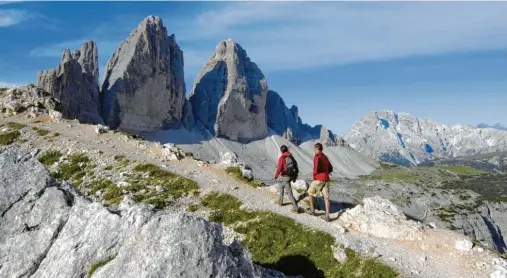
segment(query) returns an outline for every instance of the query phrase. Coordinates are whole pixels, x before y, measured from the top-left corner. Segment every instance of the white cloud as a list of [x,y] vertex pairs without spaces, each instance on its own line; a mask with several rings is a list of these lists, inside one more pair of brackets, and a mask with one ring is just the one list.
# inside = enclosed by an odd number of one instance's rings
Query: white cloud
[[28,20],[32,18],[32,14],[25,10],[13,9],[0,9],[0,27],[6,27],[18,24],[24,21]]
[[[263,71],[290,69],[381,60],[414,56],[507,48],[507,18],[504,11],[507,10],[507,3],[474,3],[470,2],[452,3],[346,3],[342,2],[326,3],[310,3],[257,2],[255,3],[228,3],[218,8],[200,13],[189,26],[182,26],[183,36],[176,34],[182,44],[192,45],[182,50],[193,52],[196,57],[209,56],[214,49],[203,49],[194,42],[213,39],[217,41],[231,37],[246,49],[253,61],[257,62]],[[185,57],[185,63],[194,63]],[[199,51],[207,53],[198,55]],[[190,24],[187,20],[182,24]]]

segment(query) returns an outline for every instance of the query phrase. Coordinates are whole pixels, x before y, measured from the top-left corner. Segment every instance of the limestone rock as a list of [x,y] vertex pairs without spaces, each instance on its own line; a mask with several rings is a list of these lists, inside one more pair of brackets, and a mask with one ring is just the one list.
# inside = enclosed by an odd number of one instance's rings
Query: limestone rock
[[304,180],[296,180],[292,185],[294,189],[307,190],[309,187],[308,183]]
[[0,110],[7,112],[21,113],[25,111],[34,111],[38,114],[43,113],[52,113],[50,112],[59,113],[54,110],[60,110],[61,108],[60,104],[57,99],[53,98],[48,92],[35,86],[30,84],[30,85],[19,86],[1,91],[0,92]]
[[184,127],[188,130],[192,130],[192,129],[194,125],[194,119],[191,102],[186,99],[185,98],[185,103],[183,108],[182,123]]
[[378,196],[363,199],[363,205],[358,205],[352,209],[348,209],[340,216],[339,220],[346,225],[348,224],[352,229],[379,237],[404,240],[414,240],[422,235],[422,224],[407,219],[404,213],[397,207],[389,201]]
[[167,143],[163,145],[162,144],[163,150],[163,152],[166,157],[173,161],[179,160],[185,157],[186,156],[185,152],[178,148],[175,144],[171,143]]
[[101,88],[102,115],[106,124],[111,127],[129,131],[155,131],[161,129],[179,126],[182,119],[185,99],[185,87],[183,71],[183,54],[176,42],[174,35],[168,36],[167,31],[159,17],[149,16],[140,23],[136,29],[132,31],[130,35],[116,50],[108,62],[106,67],[105,78]]
[[83,44],[80,51],[76,50],[73,55],[68,48],[64,51],[61,62],[57,68],[39,72],[37,76],[36,85],[50,93],[62,103],[62,113],[64,118],[73,119],[77,119],[82,122],[95,124],[103,122],[100,116],[99,91],[98,80],[99,75],[98,66],[98,51],[95,42],[89,41]]
[[265,137],[268,131],[265,110],[268,87],[264,76],[256,64],[251,61],[246,52],[240,45],[229,39],[218,44],[215,52],[196,77],[190,97],[195,119],[215,136],[228,138],[237,141],[247,141]]
[[208,222],[203,219],[185,215],[153,210],[151,206],[123,201],[120,205],[123,211],[112,211],[81,196],[67,183],[58,184],[51,179],[48,171],[36,159],[18,160],[25,154],[13,149],[8,149],[0,154],[0,168],[0,178],[0,277],[87,277],[92,264],[111,260],[96,270],[91,277],[188,277],[285,277],[282,273],[266,270],[252,263],[249,253],[236,242],[229,246],[223,244],[221,227]]
[[465,238],[459,238],[461,239],[457,239],[455,243],[455,247],[456,249],[461,251],[468,252],[472,250],[473,246],[473,242]]
[[346,261],[347,260],[347,256],[345,252],[342,248],[338,247],[334,247],[333,253],[334,257],[337,261],[342,263]]

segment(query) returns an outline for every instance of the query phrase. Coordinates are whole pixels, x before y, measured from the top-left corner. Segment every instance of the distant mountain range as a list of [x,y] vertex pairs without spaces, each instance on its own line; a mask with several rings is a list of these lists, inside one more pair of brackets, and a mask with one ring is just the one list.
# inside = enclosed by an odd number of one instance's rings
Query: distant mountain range
[[436,158],[448,158],[503,151],[507,151],[507,131],[488,128],[480,128],[472,126],[457,125],[451,126],[439,123],[429,119],[419,119],[407,113],[399,113],[385,110],[377,112],[372,112],[354,124],[350,131],[344,137],[345,141],[352,147],[364,155],[386,162],[405,165],[415,165]]
[[507,127],[504,125],[500,123],[496,123],[495,125],[491,126],[487,124],[483,123],[482,123],[478,125],[477,124],[477,128],[491,128],[499,130],[507,131]]

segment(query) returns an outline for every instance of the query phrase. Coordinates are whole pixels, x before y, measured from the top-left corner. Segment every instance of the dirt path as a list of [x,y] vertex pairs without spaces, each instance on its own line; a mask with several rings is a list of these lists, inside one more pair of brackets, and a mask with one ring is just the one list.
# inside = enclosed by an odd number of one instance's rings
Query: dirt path
[[[11,121],[23,123],[29,126],[47,129],[61,134],[50,141],[46,138],[41,137],[27,143],[27,148],[58,149],[66,152],[70,148],[72,152],[76,152],[88,150],[98,150],[110,155],[123,155],[133,161],[144,161],[156,164],[171,171],[194,180],[199,184],[201,195],[213,191],[230,194],[241,200],[248,207],[261,210],[266,210],[289,217],[309,227],[329,233],[336,237],[338,241],[367,256],[379,256],[382,261],[401,272],[406,277],[444,277],[448,278],[473,277],[489,277],[494,268],[491,264],[492,256],[474,251],[468,252],[462,252],[455,249],[454,245],[456,234],[443,230],[425,230],[424,235],[420,240],[410,241],[401,241],[374,237],[354,231],[344,232],[342,227],[335,221],[328,223],[319,218],[304,214],[294,214],[289,211],[290,206],[280,207],[272,203],[276,195],[271,190],[264,188],[254,188],[248,185],[237,182],[225,173],[220,165],[209,165],[201,166],[198,161],[191,159],[184,159],[180,161],[170,162],[164,159],[159,147],[153,142],[138,141],[133,139],[125,140],[119,134],[111,132],[97,135],[93,126],[67,121],[56,123],[49,121],[45,118],[34,120],[18,116],[7,118],[0,118],[0,123]],[[68,144],[62,144],[62,139],[68,140]]]

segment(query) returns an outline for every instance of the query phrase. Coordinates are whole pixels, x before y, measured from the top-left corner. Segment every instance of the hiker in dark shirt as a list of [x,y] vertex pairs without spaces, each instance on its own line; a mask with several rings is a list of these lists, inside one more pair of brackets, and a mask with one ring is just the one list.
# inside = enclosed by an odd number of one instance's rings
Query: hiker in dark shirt
[[292,204],[293,208],[290,212],[299,213],[300,210],[293,195],[291,186],[290,182],[296,180],[298,172],[297,163],[292,154],[288,150],[288,146],[282,145],[280,149],[282,153],[278,161],[277,169],[274,178],[275,180],[279,179],[281,186],[279,193],[279,199],[275,203],[279,205],[283,205],[284,190],[286,191]]

